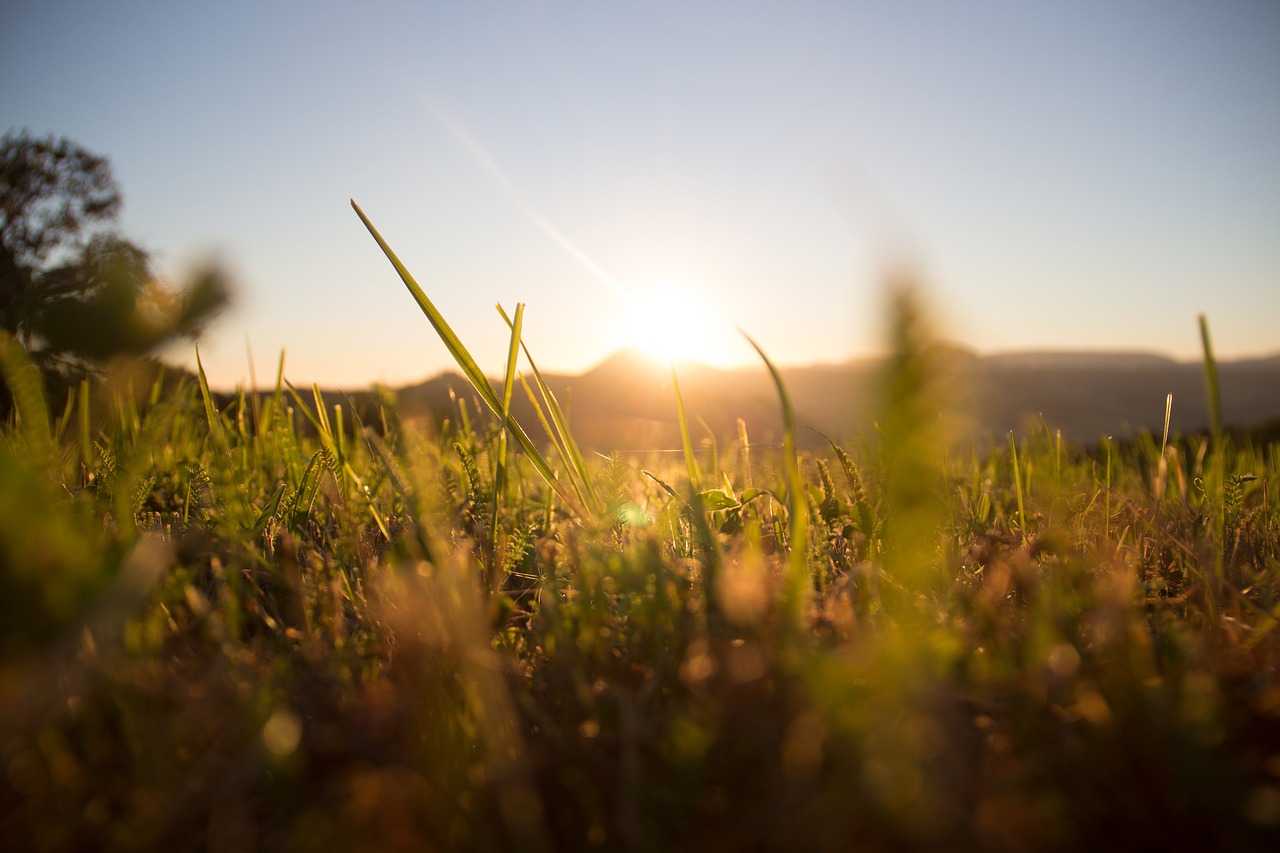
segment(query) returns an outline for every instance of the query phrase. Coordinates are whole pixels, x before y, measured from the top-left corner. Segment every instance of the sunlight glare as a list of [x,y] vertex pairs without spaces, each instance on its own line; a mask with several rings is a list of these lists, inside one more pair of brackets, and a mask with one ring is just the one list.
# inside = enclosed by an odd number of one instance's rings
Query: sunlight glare
[[657,360],[670,363],[689,361],[711,364],[719,361],[717,319],[720,315],[695,286],[671,281],[663,281],[640,287],[629,294],[627,315],[625,319],[627,345]]

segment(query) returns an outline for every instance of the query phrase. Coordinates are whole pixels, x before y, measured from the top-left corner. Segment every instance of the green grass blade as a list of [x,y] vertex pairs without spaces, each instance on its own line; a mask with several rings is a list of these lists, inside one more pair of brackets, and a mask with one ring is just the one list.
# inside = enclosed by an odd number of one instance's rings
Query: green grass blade
[[[511,327],[511,337],[504,377],[502,401],[501,426],[498,437],[498,447],[494,481],[494,491],[491,512],[491,522],[490,539],[494,546],[496,559],[499,525],[499,518],[506,481],[507,433],[506,424],[510,419],[510,404],[516,376],[516,368],[519,352],[525,303],[517,303],[514,320]],[[499,304],[498,311],[506,316]]]
[[283,403],[283,389],[285,381],[284,376],[285,356],[285,352],[282,348],[278,363],[277,375],[273,395],[277,408]]
[[1166,492],[1167,484],[1169,453],[1169,437],[1173,394],[1169,393],[1166,399],[1163,433],[1157,465],[1157,474],[1153,490],[1157,502],[1162,501]]
[[385,254],[461,370],[485,401],[492,404],[495,413],[500,410],[497,395],[488,379],[452,328],[384,239],[356,202],[352,199],[351,204],[356,213]]
[[1212,595],[1211,600],[1221,595],[1225,571],[1226,511],[1225,497],[1226,449],[1224,445],[1221,396],[1216,362],[1211,341],[1207,317],[1202,313],[1198,318],[1204,356],[1206,391],[1210,418],[1211,438],[1211,454],[1206,489],[1215,507],[1214,537],[1215,541],[1215,559]]
[[[496,416],[501,417],[502,406],[496,391],[483,372],[444,318],[356,202],[352,199],[351,204],[354,210],[393,266],[461,370],[477,393]],[[537,447],[532,442],[521,426],[511,417],[504,421],[540,475],[570,506],[577,503],[556,476]]]
[[1206,390],[1210,419],[1211,431],[1215,444],[1221,441],[1222,427],[1222,408],[1216,361],[1212,346],[1207,317],[1201,313],[1198,319],[1203,349]]
[[671,367],[671,374],[677,409],[678,423],[680,430],[683,451],[688,475],[693,491],[698,494],[701,490],[701,479],[692,445],[685,408],[679,386],[677,373],[674,364]]
[[60,444],[73,416],[73,412],[76,406],[77,390],[74,386],[68,389],[66,401],[62,412],[59,417],[55,420],[53,430],[53,441]]
[[230,454],[230,447],[221,417],[216,409],[197,347],[196,352],[198,382],[205,412],[210,431],[216,442],[224,452]]
[[[568,419],[554,394],[545,381],[525,342],[521,339],[521,345],[547,410],[555,427],[555,432],[547,431],[568,464],[571,482],[579,493],[580,500],[594,513],[600,512],[600,502],[586,466],[585,459],[569,427]],[[546,419],[535,400],[535,406],[546,430]],[[512,322],[499,305],[499,312],[510,327]]]
[[1011,455],[1013,476],[1017,501],[1019,528],[1021,540],[1025,543],[1027,539],[1026,522],[1023,487],[1020,470],[1017,443],[1012,429],[1009,433],[1009,440]]
[[788,489],[788,510],[790,518],[790,554],[787,583],[787,607],[794,627],[800,627],[811,581],[807,565],[808,535],[808,509],[804,483],[801,475],[796,446],[794,410],[780,373],[757,342],[744,332],[741,332],[765,363],[779,396],[784,421],[784,445],[783,450]]
[[523,374],[520,374],[519,380],[539,422],[548,438],[556,444],[557,449],[561,449],[556,436],[555,430],[549,421],[543,407]]

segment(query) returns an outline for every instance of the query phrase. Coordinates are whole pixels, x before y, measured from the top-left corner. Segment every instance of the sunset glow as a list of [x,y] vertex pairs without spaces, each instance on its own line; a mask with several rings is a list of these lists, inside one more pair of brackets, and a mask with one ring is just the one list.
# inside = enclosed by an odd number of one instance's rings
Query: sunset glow
[[[628,345],[660,357],[743,365],[758,361],[734,330],[743,327],[783,366],[871,356],[882,339],[885,259],[913,266],[945,331],[975,350],[1143,350],[1196,359],[1198,313],[1212,319],[1220,358],[1274,353],[1280,277],[1280,118],[1270,88],[1280,76],[1280,6],[1274,3],[1170,4],[1141,0],[1123,4],[893,3],[505,3],[502,15],[468,4],[298,4],[230,2],[194,8],[187,4],[12,4],[0,34],[7,127],[66,136],[111,160],[124,194],[123,233],[153,253],[160,276],[180,280],[188,259],[222,258],[232,273],[235,299],[200,342],[209,382],[224,389],[248,379],[244,339],[267,364],[287,350],[290,381],[345,387],[413,383],[452,367],[447,351],[423,335],[423,319],[346,205],[356,197],[471,349],[499,370],[509,334],[491,307],[525,301],[543,369],[576,375]],[[171,358],[194,368],[190,345]]]
[[718,313],[696,285],[674,280],[665,280],[652,283],[633,292],[626,299],[628,307],[622,320],[624,338],[627,347],[639,350],[657,360],[670,363],[686,361],[713,364],[723,361],[723,333],[717,326]]

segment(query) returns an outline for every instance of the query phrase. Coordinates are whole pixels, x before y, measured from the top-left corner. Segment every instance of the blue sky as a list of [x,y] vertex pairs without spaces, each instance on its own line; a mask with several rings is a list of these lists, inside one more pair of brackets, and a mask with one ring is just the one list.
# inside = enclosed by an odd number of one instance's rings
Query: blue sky
[[543,369],[581,371],[623,345],[685,340],[687,355],[726,364],[752,358],[732,329],[744,327],[781,363],[834,361],[875,351],[880,342],[885,268],[906,263],[919,274],[943,334],[981,351],[1039,348],[1154,350],[1189,359],[1197,354],[1196,313],[1207,312],[1222,356],[1280,352],[1280,5],[1273,2],[733,2],[369,2],[73,3],[6,3],[0,34],[0,125],[68,136],[111,159],[125,194],[124,228],[173,276],[209,253],[222,259],[238,280],[238,302],[210,331],[200,350],[214,383],[231,385],[247,376],[246,338],[263,380],[284,348],[290,380],[352,386],[418,380],[449,366],[446,353],[347,203],[359,202],[482,362],[500,371],[507,332],[493,305],[527,302],[525,337]]

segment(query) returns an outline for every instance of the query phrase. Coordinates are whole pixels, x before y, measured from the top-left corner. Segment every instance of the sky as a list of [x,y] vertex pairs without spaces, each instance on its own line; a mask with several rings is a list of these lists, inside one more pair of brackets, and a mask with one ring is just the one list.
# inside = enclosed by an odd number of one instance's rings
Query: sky
[[[941,335],[982,352],[1036,349],[1153,351],[1187,359],[1198,356],[1197,313],[1206,312],[1220,358],[1280,353],[1280,4],[1271,1],[896,2],[300,2],[6,2],[0,13],[0,127],[65,136],[110,159],[125,199],[121,230],[151,252],[161,273],[176,282],[203,259],[217,258],[235,281],[235,305],[208,329],[199,353],[213,385],[248,382],[251,349],[258,382],[272,382],[281,350],[290,381],[348,387],[415,382],[451,367],[447,352],[348,203],[356,199],[483,366],[500,374],[510,333],[494,307],[526,303],[524,337],[543,371],[581,372],[623,346],[644,346],[718,365],[746,363],[755,357],[737,330],[749,332],[779,364],[834,362],[877,352],[883,341],[887,277],[902,270],[917,279]],[[168,356],[191,365],[195,348],[185,343]]]

